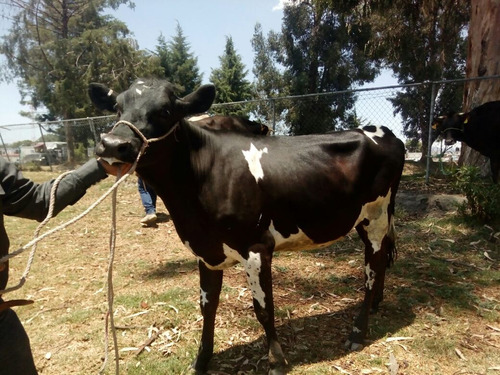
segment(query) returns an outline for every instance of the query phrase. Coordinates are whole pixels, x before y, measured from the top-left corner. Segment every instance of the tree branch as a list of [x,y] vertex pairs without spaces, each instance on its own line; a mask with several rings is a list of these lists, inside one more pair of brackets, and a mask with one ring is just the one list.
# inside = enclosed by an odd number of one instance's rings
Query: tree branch
[[51,63],[46,55],[43,46],[42,48],[42,43],[40,33],[40,31],[38,27],[38,7],[40,3],[41,0],[39,0],[37,3],[36,7],[35,16],[35,24],[38,42],[39,47],[44,59],[51,69],[54,70],[54,66]]

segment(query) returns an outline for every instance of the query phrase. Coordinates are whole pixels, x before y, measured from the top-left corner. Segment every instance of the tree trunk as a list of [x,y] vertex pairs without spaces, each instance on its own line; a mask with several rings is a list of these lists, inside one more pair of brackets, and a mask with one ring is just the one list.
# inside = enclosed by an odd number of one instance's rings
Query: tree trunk
[[[466,72],[467,78],[500,75],[500,0],[471,0],[471,18],[469,28],[468,54]],[[484,103],[496,100],[500,100],[500,79],[493,80],[479,80],[466,83],[464,93],[464,111],[468,111]],[[489,160],[474,150],[462,144],[461,154],[459,160],[459,165],[467,165],[478,166],[486,175],[490,173]]]
[[[75,164],[75,150],[73,133],[72,124],[70,121],[64,121],[64,126],[65,134],[67,145],[68,153],[67,157],[67,161],[70,166],[74,166]],[[70,116],[65,116],[66,119]]]

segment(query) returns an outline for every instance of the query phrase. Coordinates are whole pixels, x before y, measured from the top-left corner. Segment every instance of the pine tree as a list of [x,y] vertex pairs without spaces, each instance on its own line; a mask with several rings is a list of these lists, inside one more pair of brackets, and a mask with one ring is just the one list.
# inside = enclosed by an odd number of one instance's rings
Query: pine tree
[[[216,94],[215,103],[225,103],[243,101],[248,100],[252,98],[252,88],[251,84],[246,78],[248,72],[242,62],[241,56],[237,54],[231,36],[226,37],[226,43],[224,53],[219,57],[220,67],[212,70],[210,80],[216,86]],[[234,114],[244,114],[248,111],[242,109],[230,112]],[[228,113],[226,110],[222,112]]]
[[164,69],[164,75],[170,82],[176,86],[178,95],[183,96],[192,92],[201,84],[202,76],[199,72],[197,59],[190,50],[190,47],[180,25],[177,23],[176,34],[168,44],[162,34],[158,39],[158,44],[156,50],[156,54],[160,57],[161,65]]

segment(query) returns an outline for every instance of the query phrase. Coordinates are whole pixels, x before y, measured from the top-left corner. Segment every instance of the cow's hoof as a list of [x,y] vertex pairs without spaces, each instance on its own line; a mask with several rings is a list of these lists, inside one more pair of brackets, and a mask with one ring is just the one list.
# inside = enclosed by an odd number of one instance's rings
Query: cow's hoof
[[363,344],[352,342],[349,340],[347,340],[344,345],[346,349],[350,350],[351,351],[361,351],[363,348]]
[[207,371],[203,370],[198,370],[194,368],[192,368],[193,370],[193,374],[198,375],[207,375]]
[[205,375],[207,374],[207,370],[199,367],[199,365],[197,366],[197,361],[195,360],[191,365],[191,369],[192,369],[194,374],[197,375]]

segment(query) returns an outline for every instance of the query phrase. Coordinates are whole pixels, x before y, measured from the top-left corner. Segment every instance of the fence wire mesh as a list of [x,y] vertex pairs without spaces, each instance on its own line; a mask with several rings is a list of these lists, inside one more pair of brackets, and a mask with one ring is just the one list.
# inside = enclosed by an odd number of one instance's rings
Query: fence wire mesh
[[[365,125],[384,125],[393,131],[397,136],[406,141],[410,158],[416,160],[420,158],[422,147],[429,147],[431,157],[441,157],[446,154],[447,161],[458,159],[459,148],[446,148],[439,142],[435,142],[436,135],[428,132],[433,118],[451,111],[461,111],[464,94],[464,88],[478,90],[477,80],[458,79],[449,81],[428,82],[405,85],[358,89],[339,92],[313,94],[297,96],[269,98],[230,103],[214,104],[210,110],[210,114],[240,115],[265,124],[273,130],[272,135],[296,135],[318,133],[354,128]],[[93,150],[100,138],[100,134],[109,131],[115,120],[115,115],[59,121],[5,125],[0,127],[0,138],[3,148],[1,152],[3,156],[21,164],[25,161],[43,164],[52,164],[64,163],[68,157],[68,145],[73,143],[74,159],[78,162],[82,162],[93,156]],[[481,86],[500,84],[500,76],[482,78]],[[481,103],[473,100],[471,108]],[[71,139],[66,138],[68,134],[72,135]]]

